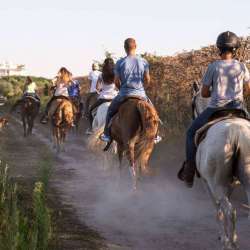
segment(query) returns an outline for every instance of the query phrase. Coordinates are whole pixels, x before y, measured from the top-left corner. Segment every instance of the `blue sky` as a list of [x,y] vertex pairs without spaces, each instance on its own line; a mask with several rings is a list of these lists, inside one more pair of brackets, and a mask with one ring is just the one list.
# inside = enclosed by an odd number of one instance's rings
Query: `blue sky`
[[159,55],[171,55],[184,49],[188,50],[195,49],[214,43],[219,32],[231,30],[240,35],[249,35],[250,17],[249,19],[250,0],[175,0],[156,0],[152,1],[140,0],[128,0],[124,1],[116,0],[93,0],[89,1],[81,0],[21,0],[1,0],[0,11],[1,34],[0,53],[0,61],[7,60],[17,63],[25,63],[30,74],[40,76],[53,76],[61,66],[66,66],[76,75],[87,75],[93,60],[103,60],[105,50],[111,51],[118,57],[123,56],[123,42],[126,37],[135,37],[138,44],[138,53],[145,52],[155,53]]

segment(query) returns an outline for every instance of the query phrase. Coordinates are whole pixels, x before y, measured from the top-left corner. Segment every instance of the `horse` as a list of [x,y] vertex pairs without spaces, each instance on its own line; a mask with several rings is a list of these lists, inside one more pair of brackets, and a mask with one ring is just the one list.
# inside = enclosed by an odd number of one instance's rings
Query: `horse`
[[[220,230],[220,239],[224,250],[233,250],[238,249],[237,243],[236,222],[236,210],[231,204],[230,197],[234,188],[233,181],[236,177],[240,181],[247,195],[248,201],[250,203],[250,159],[249,155],[250,149],[250,122],[245,119],[238,117],[233,117],[221,120],[212,125],[208,130],[207,134],[197,147],[196,160],[197,169],[207,188],[217,212],[217,220]],[[193,101],[194,113],[195,117],[200,114],[208,102],[207,98],[202,98],[200,89],[196,89]]]
[[[96,93],[89,93],[87,94],[83,97],[84,101],[84,116],[86,120],[90,123],[89,119],[89,115],[90,107],[94,105],[93,104],[97,102],[98,96],[98,94]],[[88,125],[87,131],[86,131],[87,133],[90,129],[90,126]]]
[[24,137],[28,136],[32,134],[33,127],[34,125],[34,121],[37,115],[38,115],[40,104],[34,97],[30,96],[26,96],[22,102],[21,103],[21,107],[20,107],[22,123],[23,123]]
[[74,120],[75,128],[76,132],[78,132],[80,120],[81,120],[82,112],[82,106],[81,101],[78,97],[74,97],[70,99],[72,100],[71,101],[73,105],[74,113]]
[[105,170],[109,168],[110,168],[110,163],[112,163],[114,159],[114,155],[116,154],[116,144],[112,144],[112,147],[110,148],[108,153],[103,151],[104,146],[105,148],[105,143],[100,140],[99,138],[100,136],[103,132],[106,119],[107,112],[111,102],[106,102],[102,104],[97,108],[98,109],[92,112],[93,118],[94,116],[92,127],[92,133],[88,138],[87,145],[90,150],[94,152],[99,154],[102,158],[103,169]]
[[[117,143],[117,150],[119,162],[120,175],[121,175],[122,161],[124,153],[125,153],[129,162],[129,167],[132,178],[133,191],[137,189],[138,176],[140,172],[143,174],[148,174],[149,171],[148,166],[148,162],[153,150],[154,146],[154,140],[157,134],[158,130],[159,118],[157,113],[153,105],[144,100],[136,97],[132,98],[131,97],[126,99],[119,109],[118,113],[112,118],[111,135],[112,139]],[[108,148],[108,144],[106,148]]]
[[64,151],[65,150],[64,145],[65,140],[67,131],[73,126],[74,118],[74,116],[73,105],[71,101],[63,98],[64,99],[58,99],[54,100],[49,111],[49,115],[51,122],[52,134],[52,138],[54,143],[54,147],[55,147],[58,153],[62,150]]

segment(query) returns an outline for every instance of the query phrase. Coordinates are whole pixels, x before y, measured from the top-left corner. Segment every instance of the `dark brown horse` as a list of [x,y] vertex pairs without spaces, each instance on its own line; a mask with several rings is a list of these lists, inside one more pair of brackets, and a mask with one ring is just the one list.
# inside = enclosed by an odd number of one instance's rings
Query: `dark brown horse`
[[80,122],[82,115],[82,106],[81,101],[78,97],[74,97],[70,99],[72,100],[71,101],[73,105],[74,116],[74,120],[75,128],[76,132],[78,132],[78,130]]
[[51,120],[52,128],[52,133],[54,144],[57,150],[57,152],[59,152],[64,149],[64,144],[66,136],[67,131],[73,126],[74,118],[74,116],[73,105],[71,101],[66,99],[57,99],[55,100],[54,100],[49,111],[49,115]]
[[113,119],[112,123],[111,132],[112,137],[117,143],[117,147],[120,164],[120,172],[123,154],[126,153],[130,166],[130,171],[132,176],[133,182],[133,188],[136,189],[138,176],[139,171],[146,174],[148,171],[148,162],[154,147],[154,140],[158,132],[158,128],[159,118],[155,109],[152,105],[143,100],[135,98],[128,98],[121,106],[117,114]]
[[21,116],[23,125],[24,133],[24,137],[31,135],[33,130],[34,122],[35,119],[38,114],[39,110],[39,103],[34,97],[28,96],[24,98],[24,99],[21,103]]

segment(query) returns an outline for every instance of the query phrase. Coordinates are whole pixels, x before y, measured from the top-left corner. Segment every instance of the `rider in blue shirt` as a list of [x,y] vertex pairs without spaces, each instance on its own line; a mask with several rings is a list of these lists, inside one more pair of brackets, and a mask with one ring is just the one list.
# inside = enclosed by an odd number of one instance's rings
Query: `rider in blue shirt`
[[113,100],[108,110],[105,127],[104,130],[104,134],[100,137],[102,141],[108,142],[111,140],[110,135],[110,131],[109,124],[112,118],[117,112],[121,104],[122,104],[126,97],[131,96],[138,96],[147,100],[147,97],[144,88],[143,84],[148,84],[150,81],[149,69],[149,65],[147,61],[141,57],[136,55],[136,41],[132,38],[127,38],[124,43],[124,48],[126,52],[127,56],[117,61],[115,68],[115,83],[118,89],[120,89],[119,93]]

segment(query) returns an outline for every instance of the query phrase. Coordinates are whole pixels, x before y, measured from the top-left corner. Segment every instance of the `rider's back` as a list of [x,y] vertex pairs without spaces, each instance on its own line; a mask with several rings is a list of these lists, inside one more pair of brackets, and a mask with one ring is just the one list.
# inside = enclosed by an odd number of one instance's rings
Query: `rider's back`
[[58,96],[63,96],[67,97],[69,96],[68,89],[68,84],[67,84],[63,82],[58,82],[57,84],[56,82],[56,87],[55,94],[53,95]]
[[130,55],[118,60],[118,61],[115,68],[116,75],[119,76],[121,83],[120,92],[119,94],[123,96],[136,95],[142,96],[146,96],[143,84],[144,82],[144,74],[149,70],[149,66],[147,61],[139,56],[130,56]]
[[218,60],[210,64],[206,73],[203,78],[202,83],[207,86],[212,86],[211,96],[211,100],[209,106],[210,107],[222,107],[233,101],[238,101],[243,102],[243,84],[248,83],[249,78],[249,74],[244,64],[236,60],[232,59],[233,60]]

